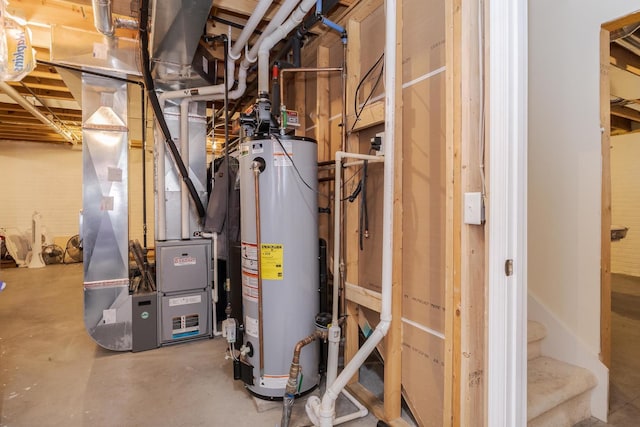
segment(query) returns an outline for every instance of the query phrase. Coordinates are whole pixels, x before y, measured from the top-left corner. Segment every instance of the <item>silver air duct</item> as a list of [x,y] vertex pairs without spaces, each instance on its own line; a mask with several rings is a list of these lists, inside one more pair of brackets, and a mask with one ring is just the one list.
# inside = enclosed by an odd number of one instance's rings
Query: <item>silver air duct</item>
[[92,4],[94,15],[94,24],[97,30],[104,35],[110,38],[114,36],[115,32],[115,27],[112,20],[112,15],[111,0],[92,0]]

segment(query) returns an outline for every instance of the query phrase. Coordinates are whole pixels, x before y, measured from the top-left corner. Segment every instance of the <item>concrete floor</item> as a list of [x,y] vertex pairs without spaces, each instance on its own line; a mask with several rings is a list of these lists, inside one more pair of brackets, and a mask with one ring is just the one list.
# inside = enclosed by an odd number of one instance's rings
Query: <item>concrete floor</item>
[[612,364],[610,372],[610,411],[608,423],[604,423],[594,418],[580,423],[575,427],[601,427],[605,426],[626,427],[635,427],[640,425],[640,278],[614,274],[612,278]]
[[[276,426],[280,423],[281,405],[275,403],[259,404],[245,391],[241,383],[232,379],[231,362],[224,359],[226,342],[221,338],[191,342],[139,353],[107,351],[96,345],[84,330],[83,319],[82,264],[53,265],[40,269],[13,268],[0,270],[0,280],[7,281],[7,288],[0,293],[0,426],[18,427],[23,426],[215,426]],[[295,406],[291,427],[311,425],[304,412],[304,399],[298,399]],[[345,426],[376,426],[377,421],[371,414]],[[337,415],[352,412],[351,405],[340,398]]]

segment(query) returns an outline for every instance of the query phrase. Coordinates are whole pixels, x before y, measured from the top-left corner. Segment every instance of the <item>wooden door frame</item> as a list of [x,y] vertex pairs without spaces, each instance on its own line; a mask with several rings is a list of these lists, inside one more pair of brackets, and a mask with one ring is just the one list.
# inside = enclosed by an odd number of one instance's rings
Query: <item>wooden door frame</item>
[[610,152],[611,136],[610,129],[610,81],[609,77],[610,57],[610,33],[631,24],[640,22],[640,10],[615,20],[602,24],[600,38],[600,113],[602,165],[601,206],[601,283],[600,344],[601,348],[600,359],[605,366],[611,369],[611,239],[610,235],[611,223],[611,175]]

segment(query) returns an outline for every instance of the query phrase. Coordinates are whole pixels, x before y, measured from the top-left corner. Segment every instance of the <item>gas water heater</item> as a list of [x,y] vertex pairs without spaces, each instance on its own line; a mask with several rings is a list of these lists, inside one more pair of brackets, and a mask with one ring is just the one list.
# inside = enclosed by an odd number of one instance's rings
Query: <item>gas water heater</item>
[[[289,376],[289,369],[295,344],[315,331],[314,318],[319,309],[317,165],[317,142],[308,138],[280,135],[259,134],[243,140],[240,151],[242,289],[243,300],[246,356],[243,363],[243,379],[251,393],[259,397],[269,399],[282,398]],[[319,354],[318,343],[314,342],[302,353],[300,361],[301,373],[298,379],[298,393],[302,394],[315,388],[319,382],[318,362]]]

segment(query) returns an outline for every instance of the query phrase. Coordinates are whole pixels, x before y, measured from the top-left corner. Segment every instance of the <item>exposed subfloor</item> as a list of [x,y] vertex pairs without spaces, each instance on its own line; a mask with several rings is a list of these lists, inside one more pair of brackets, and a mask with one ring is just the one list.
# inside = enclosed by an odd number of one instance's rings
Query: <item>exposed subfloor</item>
[[640,278],[622,275],[612,274],[612,364],[610,372],[610,412],[607,424],[594,418],[579,423],[575,427],[602,427],[606,426],[625,427],[635,427],[640,425]]
[[[221,338],[202,340],[136,353],[107,351],[95,344],[85,331],[83,321],[82,264],[52,265],[39,269],[13,268],[0,270],[0,279],[7,282],[7,288],[0,293],[0,426],[163,426],[275,426],[280,423],[281,404],[257,404],[240,383],[232,378],[231,362],[225,359],[225,341]],[[304,399],[297,399],[290,427],[312,425],[304,413]],[[377,420],[370,415],[343,425],[348,426],[376,426]],[[337,410],[338,416],[354,411],[352,405],[341,396]]]

